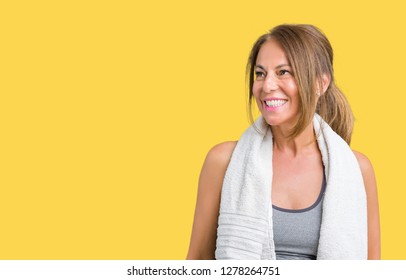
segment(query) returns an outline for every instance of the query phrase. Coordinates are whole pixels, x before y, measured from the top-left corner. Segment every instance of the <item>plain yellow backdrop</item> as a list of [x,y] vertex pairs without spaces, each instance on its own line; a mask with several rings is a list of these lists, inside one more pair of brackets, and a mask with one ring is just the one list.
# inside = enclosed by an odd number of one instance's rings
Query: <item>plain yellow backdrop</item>
[[406,156],[404,127],[406,96],[404,88],[406,64],[404,30],[406,24],[403,1],[214,1],[1,1],[0,10],[0,259],[184,259],[187,253],[193,217],[199,173],[207,151],[214,145],[225,140],[237,140],[249,124],[246,116],[245,65],[249,51],[255,39],[273,26],[283,23],[309,23],[318,26],[326,33],[334,48],[336,80],[349,99],[356,117],[352,147],[366,154],[374,164],[379,190],[382,233],[382,258],[387,259],[406,259],[406,230],[404,225],[406,190],[404,163]]

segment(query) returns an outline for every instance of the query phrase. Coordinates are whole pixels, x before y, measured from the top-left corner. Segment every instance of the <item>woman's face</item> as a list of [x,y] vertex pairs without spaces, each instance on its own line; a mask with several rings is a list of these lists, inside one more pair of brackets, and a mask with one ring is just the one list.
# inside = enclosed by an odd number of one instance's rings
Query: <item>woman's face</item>
[[272,126],[282,126],[291,129],[296,123],[298,119],[298,113],[299,97],[297,85],[290,65],[284,51],[275,40],[271,39],[262,45],[258,54],[255,67],[255,80],[253,84],[253,93],[260,111],[267,123]]

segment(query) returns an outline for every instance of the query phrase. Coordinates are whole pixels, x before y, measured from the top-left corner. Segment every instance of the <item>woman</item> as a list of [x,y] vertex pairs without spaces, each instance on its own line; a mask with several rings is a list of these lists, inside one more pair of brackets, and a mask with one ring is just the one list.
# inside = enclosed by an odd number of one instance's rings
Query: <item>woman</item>
[[380,259],[380,234],[377,190],[373,167],[366,156],[349,148],[353,125],[353,115],[345,97],[335,85],[332,66],[333,54],[329,41],[316,27],[309,25],[280,25],[260,37],[253,46],[247,66],[247,75],[249,82],[249,109],[254,98],[261,115],[243,135],[239,141],[221,143],[212,148],[208,153],[201,172],[192,234],[187,259]]

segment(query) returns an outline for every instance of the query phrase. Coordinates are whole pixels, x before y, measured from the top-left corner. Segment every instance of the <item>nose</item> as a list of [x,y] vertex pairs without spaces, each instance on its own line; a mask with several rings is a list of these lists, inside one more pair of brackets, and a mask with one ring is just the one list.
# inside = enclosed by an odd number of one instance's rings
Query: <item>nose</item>
[[275,75],[271,74],[268,74],[263,85],[263,90],[268,93],[269,92],[273,91],[277,89],[278,89],[278,79]]

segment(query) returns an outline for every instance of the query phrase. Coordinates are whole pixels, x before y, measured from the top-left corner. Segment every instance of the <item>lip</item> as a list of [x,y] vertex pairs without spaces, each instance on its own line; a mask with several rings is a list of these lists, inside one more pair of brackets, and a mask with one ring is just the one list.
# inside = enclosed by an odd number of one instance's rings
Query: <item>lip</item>
[[[285,105],[288,101],[288,100],[284,98],[265,98],[267,99],[263,99],[263,108],[267,111],[275,111],[279,109]],[[269,107],[266,105],[266,101],[271,101],[273,100],[283,100],[287,101],[287,102],[282,105],[274,107]]]
[[266,98],[264,99],[263,100],[263,101],[267,101],[278,100],[288,100],[285,98]]

